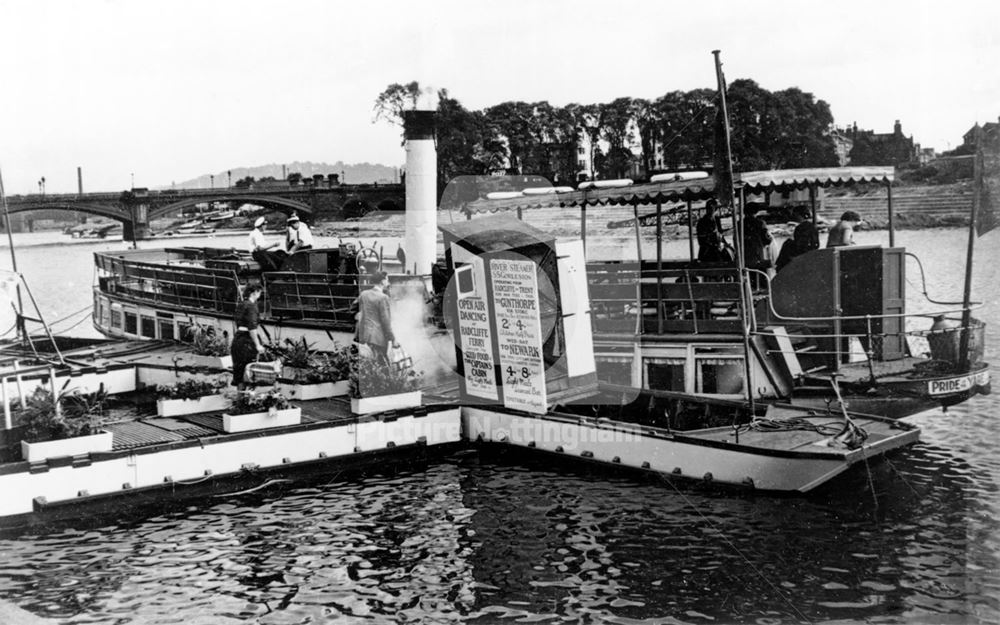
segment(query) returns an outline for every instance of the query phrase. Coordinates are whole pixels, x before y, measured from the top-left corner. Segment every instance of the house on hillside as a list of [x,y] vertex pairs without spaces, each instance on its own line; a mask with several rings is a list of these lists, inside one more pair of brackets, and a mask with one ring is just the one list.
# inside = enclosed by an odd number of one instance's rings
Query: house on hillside
[[914,142],[912,136],[908,137],[903,134],[900,120],[895,120],[893,133],[876,133],[871,130],[859,130],[855,123],[850,130],[849,135],[853,145],[849,154],[849,162],[853,165],[859,165],[898,166],[919,163],[921,149],[919,144]]
[[[982,125],[984,145],[1000,145],[1000,123],[987,122]],[[976,141],[975,135],[975,131],[978,124],[976,124],[967,131],[963,136],[963,146],[974,149]]]

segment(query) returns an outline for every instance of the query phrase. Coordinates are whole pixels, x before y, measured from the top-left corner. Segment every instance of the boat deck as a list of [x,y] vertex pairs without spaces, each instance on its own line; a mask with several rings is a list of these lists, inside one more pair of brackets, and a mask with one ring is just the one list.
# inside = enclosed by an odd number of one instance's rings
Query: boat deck
[[[113,450],[118,451],[153,445],[171,443],[201,438],[227,435],[223,428],[222,412],[214,412],[172,417],[143,417],[139,419],[106,424],[103,428],[113,433]],[[302,411],[301,423],[350,421],[357,418],[351,413],[349,400],[341,398],[295,402]]]
[[[738,444],[745,447],[792,452],[815,452],[848,454],[854,450],[832,440],[844,429],[844,420],[842,416],[826,414],[811,416],[800,408],[790,409],[772,405],[765,416],[752,424],[741,426],[737,433],[731,426],[684,432],[682,436],[721,443]],[[897,438],[907,432],[912,432],[915,440],[919,430],[906,424],[870,416],[853,414],[851,418],[853,423],[867,434],[865,445],[877,445],[882,442]]]

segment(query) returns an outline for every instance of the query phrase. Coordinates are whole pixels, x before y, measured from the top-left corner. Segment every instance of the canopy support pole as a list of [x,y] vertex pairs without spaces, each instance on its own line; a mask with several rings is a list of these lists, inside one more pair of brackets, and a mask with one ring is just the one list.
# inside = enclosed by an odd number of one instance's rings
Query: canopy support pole
[[887,181],[887,198],[888,218],[889,240],[889,247],[895,247],[894,211],[893,204],[892,185],[892,181]]
[[687,212],[687,219],[689,231],[689,252],[690,260],[692,263],[695,259],[694,243],[695,229],[693,224],[692,205],[692,200],[688,199],[686,202]]
[[633,208],[635,239],[636,238],[637,271],[636,290],[636,304],[637,310],[635,331],[637,335],[642,334],[643,326],[642,278],[643,279],[642,264],[641,233],[638,212],[638,200],[633,200],[632,204]]
[[963,298],[963,306],[959,347],[959,372],[966,372],[970,370],[969,345],[971,336],[971,313],[970,309],[971,301],[972,275],[974,252],[974,245],[976,237],[976,223],[978,218],[984,182],[983,161],[983,136],[982,129],[977,123],[975,130],[976,150],[974,160],[974,193],[970,219]]
[[657,199],[657,214],[656,234],[657,246],[657,329],[659,334],[663,334],[664,328],[662,293],[662,200]]

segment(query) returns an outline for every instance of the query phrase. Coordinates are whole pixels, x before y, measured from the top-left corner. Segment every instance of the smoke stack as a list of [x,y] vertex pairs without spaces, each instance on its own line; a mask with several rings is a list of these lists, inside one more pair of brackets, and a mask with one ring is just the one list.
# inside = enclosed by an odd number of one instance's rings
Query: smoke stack
[[403,270],[421,275],[429,275],[436,260],[437,215],[436,188],[435,110],[410,110],[403,113],[406,160],[405,195],[406,201],[406,231],[404,247],[407,266]]

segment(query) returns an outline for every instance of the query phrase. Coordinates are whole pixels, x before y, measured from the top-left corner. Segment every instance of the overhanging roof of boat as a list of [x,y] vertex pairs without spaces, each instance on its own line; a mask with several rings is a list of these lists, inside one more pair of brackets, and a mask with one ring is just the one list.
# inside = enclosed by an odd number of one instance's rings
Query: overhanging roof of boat
[[[712,177],[698,179],[661,182],[609,188],[578,190],[570,192],[523,196],[498,200],[477,200],[466,205],[465,211],[469,213],[480,213],[524,209],[610,205],[654,204],[658,202],[673,202],[703,200],[715,196],[715,183]],[[812,187],[842,186],[863,183],[891,183],[894,179],[894,167],[856,167],[797,169],[745,172],[736,175],[736,185],[742,184],[747,191],[753,193],[768,191],[787,191]]]
[[462,241],[468,246],[487,252],[525,247],[554,239],[552,235],[512,216],[504,215],[495,215],[471,221],[460,221],[450,224],[439,224],[439,229],[448,237]]

